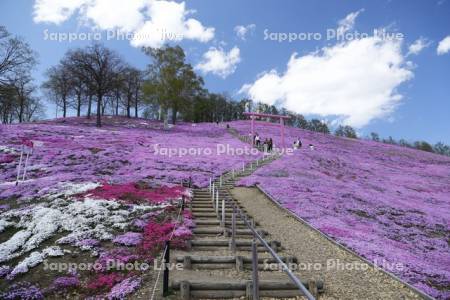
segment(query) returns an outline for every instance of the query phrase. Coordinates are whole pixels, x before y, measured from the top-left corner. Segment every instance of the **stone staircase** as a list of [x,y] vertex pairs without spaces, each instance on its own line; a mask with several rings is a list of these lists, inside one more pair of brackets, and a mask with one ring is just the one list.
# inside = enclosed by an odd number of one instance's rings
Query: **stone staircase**
[[[252,232],[244,221],[238,216],[235,220],[234,237],[232,228],[233,220],[233,204],[240,209],[242,213],[246,215],[248,221],[285,263],[296,263],[298,259],[283,253],[283,245],[278,241],[272,239],[266,230],[251,218],[242,206],[233,199],[229,191],[241,177],[249,176],[256,168],[271,162],[277,156],[273,155],[260,162],[247,165],[243,170],[230,172],[217,179],[213,182],[216,191],[218,191],[219,202],[216,197],[217,193],[211,193],[210,188],[198,189],[194,190],[193,200],[189,204],[189,208],[193,214],[196,225],[193,238],[188,244],[188,249],[184,251],[176,250],[171,255],[171,263],[177,263],[183,266],[182,270],[175,270],[170,272],[170,299],[243,299],[253,299],[253,285],[252,268],[258,267],[258,274],[259,298],[279,299],[301,298],[302,294],[296,285],[291,282],[287,275],[278,268],[277,262],[260,241],[255,239]],[[303,283],[315,298],[323,291],[324,287],[321,281],[308,280]],[[255,240],[257,259],[252,251]]]

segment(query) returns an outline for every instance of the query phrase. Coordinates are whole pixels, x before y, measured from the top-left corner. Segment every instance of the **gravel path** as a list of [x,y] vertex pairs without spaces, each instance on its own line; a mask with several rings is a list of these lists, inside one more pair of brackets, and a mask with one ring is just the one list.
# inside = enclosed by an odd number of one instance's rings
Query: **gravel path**
[[280,241],[285,248],[284,252],[297,257],[300,271],[296,272],[302,278],[308,278],[323,279],[325,286],[325,292],[321,298],[322,299],[423,299],[416,292],[382,272],[366,264],[358,257],[338,247],[310,228],[297,220],[271,202],[265,195],[255,188],[235,188],[231,190],[233,196],[264,229],[269,232],[271,238]]

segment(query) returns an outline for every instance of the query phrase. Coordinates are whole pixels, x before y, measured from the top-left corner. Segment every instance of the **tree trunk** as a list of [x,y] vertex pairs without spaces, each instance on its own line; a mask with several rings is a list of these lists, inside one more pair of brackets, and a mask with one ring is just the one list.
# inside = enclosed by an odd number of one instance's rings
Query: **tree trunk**
[[81,113],[81,94],[78,94],[77,97],[77,117],[80,117]]
[[171,117],[172,121],[172,124],[175,125],[177,117],[177,110],[176,108],[172,108],[172,119]]
[[102,101],[102,96],[104,96],[100,93],[98,93],[97,98],[97,116],[96,125],[97,127],[101,127],[102,126],[101,121],[101,117],[102,109],[101,105]]
[[115,113],[117,117],[119,114],[119,97],[120,96],[116,95],[116,102]]
[[138,96],[139,88],[136,88],[135,95],[135,118],[138,118]]
[[88,101],[88,105],[87,118],[90,119],[91,115],[92,98],[92,95],[89,95]]
[[129,93],[127,96],[127,117],[130,118],[131,116],[131,96]]
[[168,110],[166,109],[162,109],[162,116],[164,123],[164,129],[168,129],[169,128],[168,123]]
[[67,104],[66,97],[63,97],[63,118],[66,118]]
[[22,123],[23,122],[24,106],[24,102],[25,102],[23,97],[21,96],[19,96],[20,101],[19,104],[19,123]]

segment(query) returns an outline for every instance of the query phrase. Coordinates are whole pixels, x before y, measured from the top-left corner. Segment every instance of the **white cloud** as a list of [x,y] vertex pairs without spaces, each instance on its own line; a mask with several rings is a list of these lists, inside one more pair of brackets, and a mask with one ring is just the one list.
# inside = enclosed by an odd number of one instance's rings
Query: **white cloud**
[[123,0],[96,0],[96,1],[92,1],[85,7],[85,17],[96,27],[103,30],[118,29],[125,32],[133,31],[140,26],[142,26],[144,20],[144,16],[142,12],[146,5],[146,0],[127,0],[125,6]]
[[132,40],[132,45],[138,47],[143,46],[160,47],[168,40],[161,37],[162,30],[177,40],[186,39],[197,40],[201,42],[206,42],[210,40],[214,37],[214,28],[206,28],[197,20],[190,18],[186,20],[187,13],[184,2],[180,3],[165,1],[152,1],[151,5],[149,6],[148,13],[150,20],[146,21],[142,27],[135,32],[138,37],[146,37]]
[[206,74],[211,73],[219,76],[225,78],[234,72],[237,68],[237,64],[241,61],[240,54],[240,49],[235,46],[228,53],[221,48],[211,47],[208,51],[204,53],[201,62],[194,67]]
[[250,24],[246,26],[240,25],[239,25],[234,28],[234,30],[236,33],[236,34],[240,39],[245,41],[246,40],[246,36],[248,33],[252,33],[255,30],[256,26],[255,24]]
[[376,36],[338,44],[304,56],[298,56],[295,52],[291,57],[283,74],[273,70],[259,76],[255,82],[242,87],[241,92],[247,93],[252,99],[272,105],[280,104],[290,110],[307,115],[317,115],[359,128],[367,125],[370,121],[378,118],[387,117],[395,110],[403,97],[396,90],[402,83],[412,78],[413,74],[407,65],[401,51],[401,41],[384,40]]
[[440,41],[437,49],[437,53],[438,55],[442,55],[448,53],[450,50],[450,35],[444,38],[444,39]]
[[33,8],[34,10],[34,22],[39,23],[41,22],[59,24],[65,21],[78,9],[87,1],[85,0],[68,0],[64,1],[56,0],[36,0]]
[[215,28],[203,26],[201,22],[188,16],[195,11],[187,10],[184,2],[178,3],[174,1],[156,0],[71,0],[64,1],[56,0],[36,0],[34,7],[34,19],[35,23],[46,22],[59,24],[65,21],[78,11],[79,18],[87,25],[103,30],[115,29],[120,31],[134,33],[136,38],[131,41],[132,45],[138,47],[144,46],[159,47],[169,41],[178,41],[185,39],[196,40],[202,42],[210,41],[214,36]]
[[419,54],[422,50],[428,47],[431,43],[430,41],[427,41],[427,39],[421,37],[415,41],[409,46],[407,55],[413,54],[415,55]]
[[343,19],[341,19],[338,23],[339,26],[337,30],[337,34],[339,35],[343,34],[348,31],[353,29],[355,22],[356,19],[359,15],[361,13],[365,10],[364,9],[360,9],[359,11],[353,12],[349,14]]

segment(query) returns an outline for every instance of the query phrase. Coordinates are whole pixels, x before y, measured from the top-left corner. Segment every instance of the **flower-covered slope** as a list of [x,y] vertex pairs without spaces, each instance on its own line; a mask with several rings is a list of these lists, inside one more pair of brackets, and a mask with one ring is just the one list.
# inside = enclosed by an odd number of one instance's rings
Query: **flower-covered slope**
[[[129,184],[101,186],[95,183],[62,183],[33,203],[18,203],[19,207],[8,209],[0,213],[0,298],[5,299],[23,299],[30,290],[39,297],[32,299],[40,299],[49,295],[79,298],[96,295],[101,298],[120,299],[133,292],[140,286],[144,269],[123,270],[119,267],[108,267],[117,264],[133,263],[141,265],[145,262],[148,266],[161,249],[166,241],[172,237],[174,247],[183,247],[185,241],[192,236],[191,228],[195,226],[189,211],[178,216],[178,208],[170,204],[184,197],[185,201],[190,201],[191,195],[190,191],[180,186],[156,191],[141,185],[130,189]],[[42,269],[42,265],[59,263],[66,267],[59,269]],[[70,271],[67,267],[67,262],[72,258],[77,258],[79,264],[71,264]],[[91,268],[81,268],[94,259]],[[23,280],[24,276],[33,278],[32,283]],[[85,270],[82,276],[76,272],[78,268]],[[54,280],[50,283],[44,281],[53,276]],[[111,193],[125,190],[126,193]],[[76,274],[64,274],[68,271]]]
[[[208,179],[256,158],[249,154],[235,155],[217,154],[217,143],[240,149],[248,146],[227,133],[225,129],[213,124],[181,124],[167,130],[163,129],[161,123],[138,119],[106,117],[102,128],[96,128],[93,120],[82,118],[71,118],[38,123],[1,126],[0,143],[0,299],[6,299],[77,298],[91,297],[110,299],[122,299],[137,290],[149,272],[139,269],[127,270],[107,267],[111,262],[121,264],[131,263],[152,265],[167,240],[171,239],[174,248],[183,247],[192,234],[191,229],[195,224],[189,212],[178,214],[177,202],[184,196],[185,201],[190,201],[191,191],[180,185],[181,181],[191,178],[193,185],[206,186]],[[28,161],[27,177],[16,184],[17,168],[23,143],[33,142],[34,150]],[[65,266],[73,260],[75,269],[52,270],[44,269],[49,264],[57,264]],[[77,268],[90,263],[95,268],[77,272]]]
[[[0,125],[0,198],[30,198],[45,194],[46,190],[62,182],[102,182],[121,183],[136,182],[143,179],[151,179],[154,183],[179,184],[181,180],[191,177],[194,184],[198,186],[205,186],[211,176],[216,176],[231,168],[241,166],[243,162],[247,162],[255,158],[250,155],[237,155],[217,154],[217,144],[220,143],[237,149],[247,146],[231,136],[225,129],[214,124],[179,124],[169,130],[163,130],[161,123],[138,119],[131,119],[116,117],[104,118],[104,127],[96,128],[93,120],[82,118],[70,118],[31,124],[13,125]],[[15,187],[21,144],[24,139],[33,141],[35,145],[34,154],[30,157],[26,180]],[[208,148],[209,152],[203,150]]]
[[[258,184],[282,205],[320,230],[370,260],[396,274],[411,284],[437,298],[446,299],[450,298],[450,158],[429,153],[370,141],[353,140],[287,127],[286,132],[286,140],[289,145],[297,138],[302,139],[303,147],[291,155],[287,155],[258,170],[251,176],[240,181],[242,185],[251,185]],[[280,143],[280,131],[278,127],[264,122],[257,122],[255,128],[263,140],[272,136],[276,145]],[[249,122],[234,122],[230,125],[244,135],[250,132]],[[308,144],[314,144],[314,150],[309,149]],[[403,267],[392,267],[398,263]]]

